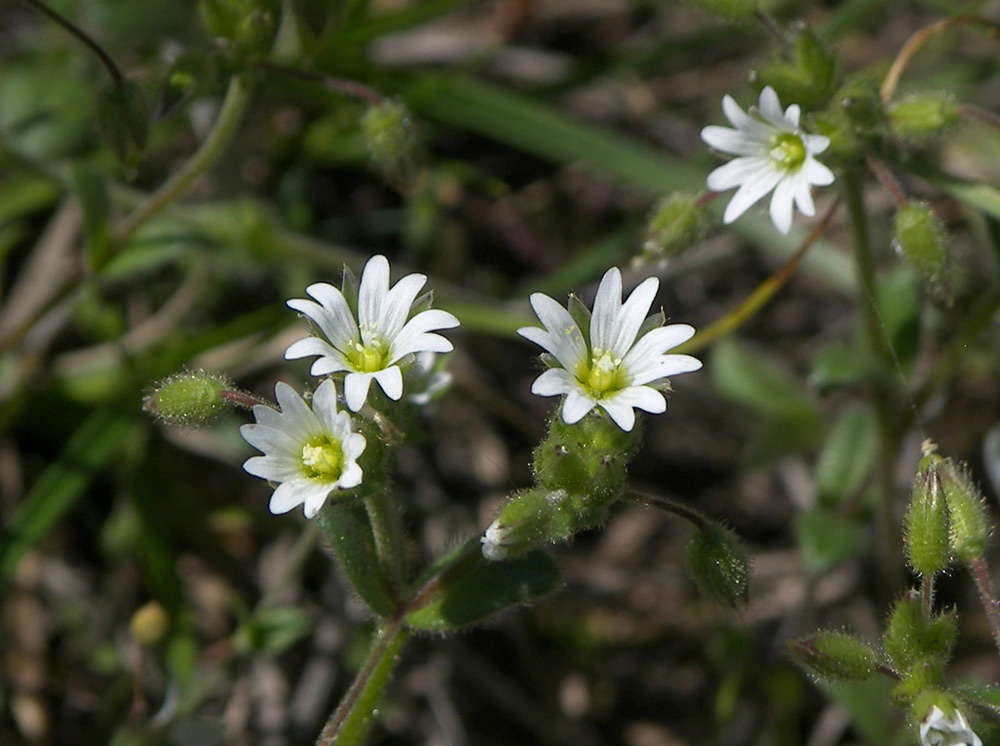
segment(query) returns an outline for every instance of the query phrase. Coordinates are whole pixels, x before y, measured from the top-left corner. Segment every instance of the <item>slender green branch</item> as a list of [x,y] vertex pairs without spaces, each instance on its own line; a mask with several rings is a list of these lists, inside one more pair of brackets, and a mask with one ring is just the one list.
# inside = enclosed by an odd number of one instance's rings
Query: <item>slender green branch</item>
[[[880,494],[876,509],[878,537],[878,561],[886,600],[892,596],[902,580],[898,561],[902,550],[900,537],[893,520],[893,505],[895,498],[895,484],[894,480],[899,444],[891,396],[888,391],[876,391],[873,395],[879,434],[879,453],[877,474]],[[855,264],[859,285],[862,291],[860,301],[865,327],[867,347],[876,360],[888,371],[894,371],[894,354],[886,337],[878,307],[875,261],[871,246],[866,209],[863,196],[862,174],[858,170],[845,173],[842,183],[853,235]]]
[[370,727],[377,702],[388,681],[399,654],[408,637],[408,632],[399,617],[389,622],[377,631],[367,658],[352,685],[327,723],[316,742],[316,746],[361,746]]
[[686,520],[700,530],[707,530],[711,523],[706,517],[696,510],[678,501],[665,497],[631,489],[629,496],[636,501],[666,511]]
[[287,67],[267,62],[260,62],[259,67],[265,71],[297,79],[322,86],[328,89],[374,105],[380,104],[383,100],[379,93],[369,86],[357,81],[337,78],[310,71]]
[[62,27],[81,42],[94,53],[106,69],[111,78],[116,89],[121,89],[124,85],[124,76],[111,58],[100,46],[95,40],[67,19],[49,7],[38,0],[20,0],[25,4],[41,13]]
[[121,246],[149,219],[188,190],[199,176],[211,168],[232,140],[239,128],[252,97],[252,83],[247,75],[236,75],[231,80],[217,118],[210,133],[201,146],[188,161],[118,225],[113,233],[112,245]]

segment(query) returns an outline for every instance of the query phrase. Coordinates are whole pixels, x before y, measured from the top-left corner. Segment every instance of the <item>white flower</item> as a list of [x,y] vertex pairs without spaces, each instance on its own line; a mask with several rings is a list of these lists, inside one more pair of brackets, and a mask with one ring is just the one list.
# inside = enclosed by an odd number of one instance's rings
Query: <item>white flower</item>
[[294,343],[286,350],[285,359],[319,356],[309,370],[314,376],[345,372],[344,393],[348,408],[356,412],[364,405],[373,379],[390,399],[399,400],[404,389],[400,363],[421,352],[447,352],[453,349],[451,342],[432,331],[459,326],[459,320],[450,313],[437,309],[424,310],[408,318],[413,304],[426,279],[424,274],[409,274],[399,280],[393,287],[389,288],[389,262],[384,256],[375,255],[366,263],[359,285],[356,317],[342,291],[326,283],[315,283],[305,290],[316,302],[304,299],[289,300],[288,305],[308,317],[325,338],[310,336]]
[[961,744],[967,746],[982,746],[981,740],[972,729],[961,711],[954,709],[953,717],[949,717],[935,704],[924,717],[920,724],[920,738],[923,746],[957,746]]
[[543,396],[566,395],[562,411],[563,420],[570,425],[577,422],[595,407],[602,407],[623,430],[630,431],[635,421],[634,407],[654,414],[666,411],[666,400],[658,388],[668,388],[665,377],[698,370],[703,364],[689,355],[664,353],[694,336],[694,329],[690,325],[678,324],[653,328],[638,336],[659,285],[657,278],[646,278],[622,304],[622,279],[619,269],[612,267],[603,277],[598,288],[589,327],[589,344],[579,326],[566,309],[553,299],[541,293],[532,294],[529,302],[545,328],[525,327],[517,332],[552,354],[546,361],[552,366],[534,381],[531,392]]
[[826,136],[805,134],[799,124],[801,107],[793,104],[783,111],[774,88],[767,86],[760,93],[756,116],[747,113],[728,95],[723,98],[723,111],[735,129],[709,125],[701,131],[701,138],[714,149],[739,157],[713,170],[707,178],[707,188],[717,192],[739,187],[726,208],[723,219],[728,225],[771,190],[770,216],[776,228],[786,234],[791,227],[793,204],[806,216],[814,216],[815,208],[810,191],[811,185],[825,186],[834,182],[834,173],[813,157],[826,150],[831,141]]
[[270,500],[269,509],[274,514],[285,513],[302,504],[306,518],[314,517],[333,490],[354,488],[361,484],[363,475],[357,460],[366,447],[365,436],[352,431],[352,419],[346,411],[337,411],[337,394],[334,381],[326,379],[313,394],[311,408],[293,388],[282,382],[276,383],[275,396],[281,411],[262,405],[253,406],[256,424],[241,425],[240,432],[244,439],[265,455],[251,457],[242,465],[248,473],[278,484]]

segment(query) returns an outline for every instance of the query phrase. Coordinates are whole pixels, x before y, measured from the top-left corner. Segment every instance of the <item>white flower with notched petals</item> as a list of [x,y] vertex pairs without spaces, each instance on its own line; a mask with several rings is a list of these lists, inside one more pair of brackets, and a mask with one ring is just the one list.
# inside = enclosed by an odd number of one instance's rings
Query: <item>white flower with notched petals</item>
[[723,219],[728,225],[765,195],[773,190],[770,206],[770,216],[776,228],[785,234],[790,229],[794,204],[805,216],[814,216],[815,208],[810,191],[811,185],[826,186],[834,182],[834,173],[814,157],[827,149],[831,141],[826,136],[806,134],[800,127],[800,106],[792,104],[783,112],[777,93],[768,85],[760,93],[756,116],[746,112],[728,95],[723,98],[723,111],[735,129],[717,126],[706,126],[701,133],[702,140],[715,149],[738,157],[712,171],[707,178],[707,188],[717,192],[739,187],[726,208]]
[[342,291],[326,283],[315,283],[305,290],[316,302],[304,299],[289,300],[288,305],[306,316],[315,324],[322,336],[311,336],[293,343],[284,354],[286,359],[319,356],[309,371],[314,375],[345,373],[344,394],[348,408],[356,412],[365,404],[372,379],[376,381],[389,399],[400,400],[403,389],[403,378],[400,364],[410,362],[411,356],[424,352],[447,352],[453,349],[451,342],[433,331],[459,326],[458,318],[447,312],[437,309],[424,310],[410,317],[412,306],[427,278],[422,274],[408,274],[390,288],[388,259],[378,254],[368,261],[363,271],[358,289],[357,310],[355,315]]
[[265,455],[252,457],[243,464],[248,473],[278,484],[270,500],[269,509],[274,514],[285,513],[302,504],[306,518],[313,518],[333,491],[354,488],[361,484],[363,475],[357,460],[366,447],[365,436],[353,431],[352,419],[347,412],[337,410],[337,394],[334,381],[327,379],[313,393],[311,408],[293,388],[282,382],[276,383],[275,394],[280,411],[264,405],[253,406],[256,423],[241,426],[240,431],[245,440]]
[[702,362],[688,355],[664,353],[694,336],[694,328],[684,324],[657,326],[639,335],[659,285],[657,278],[647,278],[622,303],[622,278],[618,268],[611,268],[603,277],[598,288],[590,321],[588,340],[568,311],[556,301],[541,293],[532,294],[529,301],[544,328],[528,327],[519,329],[518,333],[545,349],[552,357],[545,361],[552,366],[534,381],[531,391],[542,396],[566,395],[562,410],[563,420],[570,425],[577,422],[595,407],[603,408],[620,428],[631,431],[635,419],[634,408],[658,414],[666,411],[666,401],[660,389],[669,389],[667,377],[700,369]]
[[942,709],[935,704],[924,717],[920,724],[920,738],[923,746],[982,746],[981,740],[971,728],[963,713],[957,709],[953,709],[953,715],[949,717]]

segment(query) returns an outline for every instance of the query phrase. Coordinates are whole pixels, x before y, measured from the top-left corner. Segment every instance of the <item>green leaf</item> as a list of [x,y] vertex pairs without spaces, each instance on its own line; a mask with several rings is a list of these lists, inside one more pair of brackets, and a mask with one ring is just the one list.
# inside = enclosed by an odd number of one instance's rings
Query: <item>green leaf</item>
[[843,387],[865,383],[884,384],[889,380],[889,373],[875,363],[871,357],[859,350],[857,346],[840,343],[833,343],[820,349],[813,363],[813,370],[809,377],[809,381],[821,395]]
[[354,590],[375,613],[383,617],[391,617],[395,612],[398,604],[393,595],[389,581],[385,576],[376,553],[373,531],[366,511],[361,503],[328,501],[315,518],[328,539]]
[[857,408],[843,412],[835,421],[830,429],[816,466],[816,484],[820,501],[824,504],[836,504],[855,495],[862,486],[872,467],[877,449],[877,424],[873,412],[867,408]]
[[478,551],[478,540],[472,540],[456,552],[447,556],[444,568],[438,562],[439,574],[424,586],[427,595],[418,608],[406,615],[406,624],[415,629],[442,632],[478,622],[505,609],[528,601],[552,590],[559,581],[559,571],[551,557],[540,550],[508,561],[491,562],[484,559]]
[[820,572],[830,569],[858,553],[864,545],[865,533],[862,527],[840,517],[828,509],[818,508],[801,513],[796,517],[795,526],[798,544],[804,560],[809,569],[815,572]]
[[878,285],[877,296],[883,331],[893,349],[895,363],[899,368],[899,372],[906,374],[911,371],[919,349],[922,297],[920,280],[914,271],[906,267],[899,267],[883,276]]

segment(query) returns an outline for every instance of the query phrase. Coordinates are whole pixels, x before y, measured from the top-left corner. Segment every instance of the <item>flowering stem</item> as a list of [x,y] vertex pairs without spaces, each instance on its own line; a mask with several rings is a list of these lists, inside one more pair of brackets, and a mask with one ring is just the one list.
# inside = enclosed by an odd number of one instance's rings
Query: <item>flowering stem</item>
[[1000,611],[994,595],[987,568],[985,558],[979,557],[972,560],[969,564],[970,571],[975,581],[980,598],[990,625],[996,646],[1000,652]]
[[630,495],[635,501],[664,510],[688,521],[701,531],[709,528],[711,522],[698,511],[678,501],[665,497],[636,490],[630,490]]
[[112,245],[121,246],[146,222],[158,212],[187,191],[199,176],[211,168],[236,134],[251,100],[252,86],[249,76],[236,74],[230,81],[226,95],[211,131],[201,146],[188,161],[118,225],[113,234]]
[[[860,300],[864,317],[867,345],[871,354],[888,371],[893,370],[894,356],[885,334],[877,304],[876,267],[871,247],[866,208],[864,204],[861,171],[849,170],[844,175],[843,181],[845,200],[852,227],[855,265],[862,296]],[[892,507],[895,496],[894,478],[898,441],[895,431],[891,400],[886,391],[876,391],[873,397],[879,432],[878,476],[881,494],[877,504],[878,560],[884,590],[889,598],[902,579],[899,569],[898,558],[902,550],[900,537],[893,524]]]
[[316,742],[316,746],[361,746],[369,730],[378,700],[386,685],[403,646],[408,638],[408,631],[403,625],[401,617],[397,617],[378,629],[373,638],[373,642],[367,658],[350,688],[328,721]]

